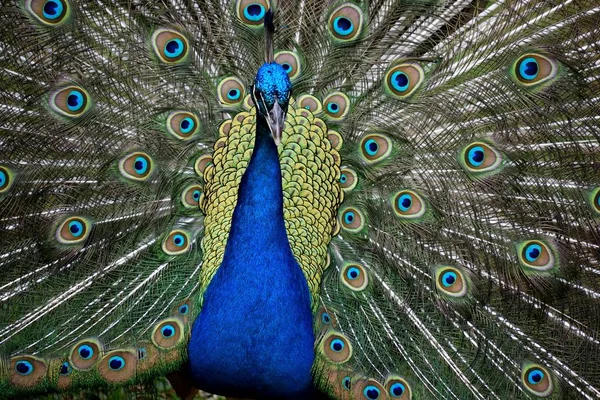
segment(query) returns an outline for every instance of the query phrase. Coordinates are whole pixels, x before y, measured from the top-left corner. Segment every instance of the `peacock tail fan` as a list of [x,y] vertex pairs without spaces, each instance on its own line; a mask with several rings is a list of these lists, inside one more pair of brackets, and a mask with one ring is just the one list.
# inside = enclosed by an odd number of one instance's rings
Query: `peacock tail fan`
[[265,19],[275,10],[274,61],[284,68],[293,90],[277,150],[283,196],[283,218],[289,246],[308,288],[315,342],[312,378],[316,388],[334,399],[600,399],[600,85],[600,8],[595,0],[376,0],[370,1],[150,0],[7,0],[0,15],[0,399],[137,385],[186,369],[194,321],[201,314],[205,295],[224,261],[241,182],[253,156],[261,110],[254,80],[265,58]]

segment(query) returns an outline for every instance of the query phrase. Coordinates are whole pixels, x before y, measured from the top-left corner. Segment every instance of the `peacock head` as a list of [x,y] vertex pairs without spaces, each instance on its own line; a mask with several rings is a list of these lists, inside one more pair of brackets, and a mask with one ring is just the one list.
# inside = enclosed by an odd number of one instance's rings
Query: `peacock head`
[[258,71],[252,90],[252,98],[257,108],[257,113],[265,119],[267,123],[273,139],[278,146],[281,141],[282,133],[284,127],[287,110],[292,89],[292,85],[288,77],[287,73],[282,66],[274,62],[262,64]]

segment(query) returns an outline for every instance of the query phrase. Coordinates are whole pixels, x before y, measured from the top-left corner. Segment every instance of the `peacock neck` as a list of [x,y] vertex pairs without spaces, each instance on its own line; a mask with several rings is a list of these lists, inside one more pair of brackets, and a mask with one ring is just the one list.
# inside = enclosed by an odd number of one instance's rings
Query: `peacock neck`
[[258,115],[255,145],[251,159],[239,187],[237,201],[222,263],[204,293],[202,309],[194,324],[188,348],[190,367],[195,384],[202,389],[215,393],[238,397],[292,397],[304,393],[312,387],[310,370],[314,359],[312,319],[308,286],[301,270],[291,251],[283,219],[283,197],[280,165],[276,146],[270,135],[266,121]]

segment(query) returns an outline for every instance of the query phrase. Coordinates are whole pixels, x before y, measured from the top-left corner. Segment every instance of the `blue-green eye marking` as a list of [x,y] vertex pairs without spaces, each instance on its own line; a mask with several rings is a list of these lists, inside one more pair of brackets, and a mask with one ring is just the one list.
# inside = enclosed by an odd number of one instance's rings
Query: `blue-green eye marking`
[[468,160],[472,167],[479,167],[482,165],[485,158],[485,151],[483,147],[481,146],[475,146],[468,150]]
[[292,68],[292,66],[291,65],[287,63],[283,63],[282,66],[285,71],[289,74],[291,72]]
[[259,21],[263,18],[264,18],[266,11],[264,6],[260,4],[254,3],[252,3],[245,7],[244,12],[244,16],[247,20],[255,22]]
[[139,156],[135,159],[134,164],[134,168],[136,172],[137,173],[141,175],[145,173],[148,169],[148,161],[143,157]]
[[534,80],[538,75],[539,71],[539,67],[538,63],[536,59],[532,57],[528,57],[520,62],[519,69],[519,73],[522,78],[526,80]]
[[369,385],[364,388],[363,393],[365,397],[372,400],[375,400],[379,399],[380,395],[380,390],[376,387],[372,385]]
[[84,96],[82,92],[74,89],[70,91],[67,97],[67,107],[70,111],[75,112],[79,111],[83,108],[85,104],[85,100]]
[[188,133],[192,131],[195,127],[195,123],[193,119],[189,117],[185,117],[180,123],[180,129],[183,134]]
[[88,345],[83,345],[79,347],[78,352],[79,355],[82,359],[87,360],[93,357],[94,353],[94,351],[92,347]]
[[396,382],[398,383],[394,383],[390,388],[390,394],[394,397],[398,397],[402,396],[406,389],[404,385],[402,383]]
[[201,193],[199,190],[194,190],[193,195],[192,194],[193,199],[197,201],[198,200],[199,200]]
[[398,198],[397,204],[398,202],[398,207],[401,211],[406,212],[410,209],[413,203],[413,199],[411,194],[407,193],[402,195]]
[[7,181],[7,177],[6,173],[1,170],[0,171],[0,188],[2,188],[5,184]]
[[328,313],[324,312],[321,317],[322,322],[326,324],[329,324],[331,322],[331,318]]
[[450,287],[455,283],[457,279],[457,275],[456,273],[451,271],[446,271],[442,276],[442,285],[446,287]]
[[173,242],[176,246],[180,247],[184,245],[185,243],[185,239],[183,235],[179,234],[178,234],[173,237]]
[[352,224],[355,218],[355,215],[353,211],[349,211],[344,214],[344,220],[346,224]]
[[341,174],[340,178],[340,182],[342,183],[346,183],[347,180],[347,176],[345,174]]
[[341,352],[344,349],[345,345],[343,341],[339,339],[335,339],[331,341],[330,346],[331,350],[332,350],[337,353]]
[[164,55],[168,58],[175,58],[181,56],[185,48],[185,47],[182,40],[178,38],[177,38],[169,40],[165,45],[164,50]]
[[180,314],[184,315],[188,313],[189,309],[188,305],[186,304],[184,304],[180,306],[179,309],[178,308]]
[[365,150],[369,156],[373,156],[377,155],[377,154],[379,147],[378,143],[373,139],[370,139],[366,141],[364,146]]
[[544,377],[544,373],[539,369],[533,369],[528,373],[527,378],[528,382],[533,385],[535,385],[541,382]]
[[236,101],[241,97],[241,92],[239,89],[235,88],[228,91],[227,96],[229,100]]
[[342,383],[343,387],[347,390],[350,390],[351,388],[351,377],[349,376],[347,376],[342,379]]
[[354,25],[351,20],[345,17],[338,17],[334,19],[334,21],[333,26],[336,33],[342,36],[346,36],[351,34],[352,33],[354,29]]
[[58,18],[63,14],[64,8],[63,4],[59,1],[52,0],[48,0],[44,5],[43,10],[43,15],[46,19],[50,20],[54,20]]
[[69,363],[67,362],[63,362],[60,367],[59,374],[63,376],[65,376],[69,374],[70,373],[72,369]]
[[19,360],[15,365],[15,369],[18,374],[25,376],[29,375],[33,372],[34,368],[31,362],[23,360]]
[[82,235],[84,231],[84,228],[82,223],[76,220],[75,221],[71,221],[68,225],[69,231],[74,237],[78,237]]
[[540,256],[542,252],[542,247],[538,244],[533,243],[525,247],[524,252],[525,257],[528,262],[535,262]]
[[337,103],[333,102],[332,102],[327,105],[327,107],[328,111],[332,113],[336,113],[339,111],[339,107]]
[[168,324],[166,325],[164,325],[161,329],[161,333],[163,337],[168,339],[169,338],[173,337],[175,333],[175,329],[172,325]]
[[109,368],[114,371],[116,371],[120,370],[125,367],[125,361],[123,357],[118,356],[114,356],[109,359],[108,364]]
[[409,78],[404,72],[400,71],[395,71],[391,76],[391,84],[394,90],[398,91],[399,92],[404,92],[408,89],[410,85],[410,81]]
[[350,269],[349,267],[346,274],[348,279],[353,280],[357,279],[360,275],[360,271],[359,269],[355,267],[351,267]]

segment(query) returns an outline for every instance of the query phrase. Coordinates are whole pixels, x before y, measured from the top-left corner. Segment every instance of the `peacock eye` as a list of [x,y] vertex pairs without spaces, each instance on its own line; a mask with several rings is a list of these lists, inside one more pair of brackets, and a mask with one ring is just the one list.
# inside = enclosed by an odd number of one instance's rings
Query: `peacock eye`
[[[596,213],[600,214],[600,187],[591,190],[589,200],[591,204],[592,208]],[[0,187],[0,192],[2,191],[1,188],[1,184]],[[1,167],[0,170],[1,172]]]
[[189,241],[188,234],[181,230],[173,230],[167,237],[162,244],[162,248],[165,253],[171,255],[177,255],[182,254],[188,251],[190,246]]
[[66,21],[70,11],[68,2],[64,0],[27,0],[24,5],[28,11],[41,22],[49,26],[57,26]]
[[372,400],[376,400],[380,398],[381,393],[380,389],[373,385],[367,385],[363,390],[363,394],[366,399]]
[[243,84],[239,78],[235,77],[229,77],[220,81],[217,88],[217,94],[219,102],[225,105],[236,105],[242,102],[244,95],[245,90]]
[[194,164],[194,169],[197,175],[202,176],[204,175],[204,172],[209,165],[212,164],[212,156],[207,154],[203,155],[202,155],[197,158]]
[[519,260],[523,266],[531,268],[538,271],[546,271],[552,269],[555,264],[555,258],[549,246],[541,241],[535,240],[530,240],[521,243],[517,246],[520,248],[519,256]]
[[475,175],[486,175],[482,173],[498,172],[502,162],[502,155],[496,150],[488,144],[481,142],[474,142],[462,149],[460,158],[459,160],[462,166],[469,172]]
[[405,386],[401,383],[394,383],[390,388],[390,395],[392,395],[394,397],[399,397],[403,394],[405,390]]
[[237,16],[245,25],[253,28],[257,28],[262,26],[264,19],[266,13],[269,8],[268,0],[238,0],[236,6]]
[[182,194],[181,199],[183,206],[189,209],[193,209],[198,207],[200,199],[202,194],[202,190],[201,186],[197,185],[191,185],[184,189]]
[[155,328],[152,337],[153,342],[159,347],[164,349],[174,347],[183,337],[183,326],[179,320],[175,318],[171,318],[158,323]]
[[461,270],[453,267],[437,267],[435,270],[435,281],[438,292],[444,295],[457,298],[465,296],[467,293],[467,287],[466,280]]
[[87,360],[94,356],[94,351],[92,347],[88,345],[83,345],[79,347],[78,351],[79,355],[82,359]]
[[522,383],[527,390],[533,394],[540,397],[548,397],[553,391],[553,383],[550,375],[546,369],[540,365],[531,363],[523,366],[521,376]]
[[15,363],[15,371],[19,374],[25,376],[30,375],[34,370],[33,364],[31,362],[24,360],[20,360]]
[[323,323],[328,324],[331,322],[331,318],[330,318],[329,314],[324,312],[321,316],[321,319]]
[[348,42],[356,39],[359,37],[363,27],[364,15],[361,9],[355,5],[347,3],[340,6],[333,10],[328,20],[328,29],[334,40],[341,42]]
[[352,354],[352,348],[349,342],[345,336],[339,332],[331,331],[323,338],[321,350],[330,361],[336,363],[343,363],[349,360]]
[[282,51],[275,54],[274,59],[276,63],[280,64],[288,75],[290,81],[294,81],[300,74],[301,70],[301,65],[299,57],[296,53],[289,51]]
[[342,380],[342,385],[346,390],[350,390],[351,388],[351,377],[349,376],[345,376]]
[[394,195],[393,200],[394,211],[397,216],[404,219],[415,219],[424,215],[426,211],[425,203],[419,194],[411,190],[402,190]]
[[167,131],[177,139],[186,140],[198,132],[200,127],[199,125],[198,118],[192,113],[181,111],[174,111],[169,114],[166,123]]
[[60,224],[56,232],[56,239],[63,244],[75,244],[83,242],[87,237],[89,233],[90,222],[81,217],[69,217]]
[[323,105],[325,109],[325,114],[329,120],[336,121],[340,121],[345,118],[349,111],[349,98],[344,94],[340,92],[333,92],[327,96],[323,101]]
[[109,368],[113,371],[118,371],[124,368],[126,364],[125,360],[123,357],[119,356],[113,356],[109,358],[108,363]]
[[360,143],[361,154],[365,162],[369,164],[380,162],[389,156],[392,150],[392,145],[390,139],[386,136],[379,134],[371,134],[364,136]]
[[180,306],[178,310],[180,314],[185,315],[187,314],[189,310],[189,306],[186,304],[184,304]]
[[396,376],[390,376],[386,381],[385,386],[391,398],[395,398],[403,400],[410,400],[412,396],[410,385],[403,378]]
[[354,170],[347,168],[342,168],[340,178],[340,185],[345,192],[349,192],[357,186],[358,182],[358,178]]
[[72,369],[69,363],[67,362],[63,362],[60,367],[59,372],[60,375],[65,376],[70,374],[72,370]]
[[94,340],[89,339],[85,340],[74,346],[69,359],[73,367],[79,370],[86,370],[91,368],[95,364],[99,357],[100,353],[100,343]]
[[514,75],[517,81],[518,82],[525,86],[534,86],[550,80],[556,76],[558,71],[558,65],[556,61],[539,54],[529,53],[521,56],[514,64]]
[[140,152],[135,152],[123,157],[119,162],[119,170],[124,177],[135,181],[143,181],[149,178],[153,169],[153,161],[148,154]]
[[314,114],[318,114],[323,111],[323,107],[320,101],[316,97],[309,95],[302,95],[297,98],[296,102],[297,104],[297,108],[302,108],[308,110]]
[[13,175],[11,171],[11,170],[6,167],[2,166],[0,166],[0,194],[7,192],[12,185],[13,181]]
[[416,91],[422,84],[424,80],[425,74],[422,67],[417,62],[405,62],[398,65],[394,65],[386,72],[384,80],[384,91],[392,97],[399,99],[406,99],[416,92]]
[[349,207],[341,212],[341,221],[342,227],[346,230],[350,232],[357,232],[361,230],[364,226],[364,217],[360,211],[351,207]]
[[343,267],[341,273],[341,280],[343,284],[354,291],[358,291],[362,290],[366,288],[368,284],[368,277],[365,269],[363,266],[356,264],[348,264]]
[[78,117],[84,114],[90,107],[89,95],[83,88],[76,86],[69,86],[53,92],[50,96],[50,105],[51,109],[64,116],[71,117],[71,118]]
[[160,28],[155,30],[152,36],[152,46],[156,55],[157,55],[162,62],[169,64],[179,63],[185,61],[189,53],[189,42],[181,33],[175,30],[166,28]]

